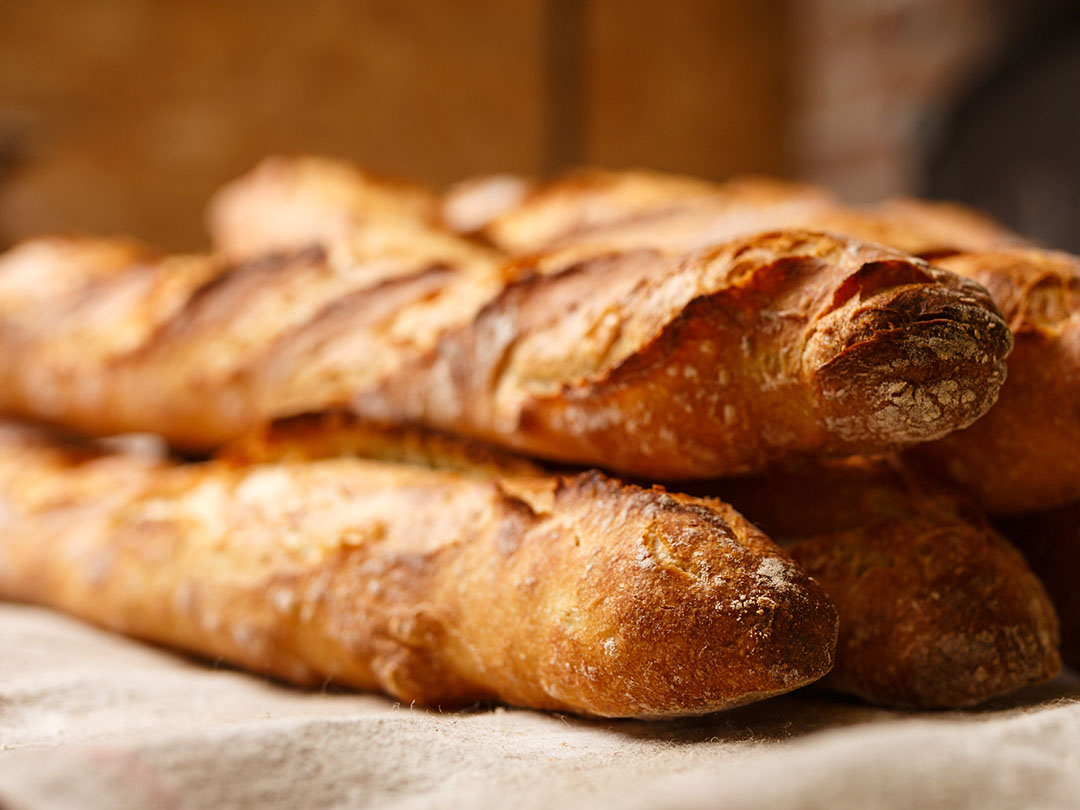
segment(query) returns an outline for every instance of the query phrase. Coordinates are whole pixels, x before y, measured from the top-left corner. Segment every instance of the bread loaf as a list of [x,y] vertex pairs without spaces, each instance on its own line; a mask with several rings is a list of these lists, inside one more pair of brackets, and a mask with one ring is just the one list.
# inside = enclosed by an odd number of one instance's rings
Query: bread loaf
[[1020,555],[967,499],[916,474],[896,462],[854,459],[841,462],[807,464],[799,469],[718,483],[713,487],[780,543],[822,586],[839,611],[840,628],[835,667],[820,685],[885,706],[916,708],[966,707],[1054,676],[1060,668],[1058,622],[1045,590]]
[[606,716],[663,717],[710,712],[797,688],[823,675],[832,664],[836,614],[816,584],[762,534],[724,503],[619,484],[595,472],[569,477],[500,473],[480,464],[466,472],[346,458],[254,463],[219,461],[186,465],[59,444],[35,431],[7,425],[0,429],[0,597],[48,604],[103,626],[301,684],[335,682],[444,708],[493,699],[522,706]]
[[[667,246],[676,249],[696,249],[750,233],[795,225],[834,200],[825,192],[811,186],[753,176],[739,177],[720,185],[692,178],[645,171],[616,172],[597,170],[577,170],[504,200],[502,206],[490,205],[486,219],[477,216],[464,220],[480,238],[509,255],[540,253],[571,245],[589,245],[599,250],[614,245],[622,248]],[[489,193],[479,182],[450,190],[443,199],[444,219],[453,227],[462,218],[454,213],[470,204],[470,199]]]
[[212,448],[266,419],[346,404],[369,419],[425,424],[563,461],[603,465],[640,476],[673,478],[738,473],[793,454],[873,452],[936,438],[976,420],[992,403],[1001,384],[1010,335],[981,288],[902,255],[820,233],[788,231],[748,237],[687,256],[656,251],[549,254],[502,269],[481,259],[435,262],[425,253],[408,272],[402,255],[384,263],[381,252],[340,265],[318,249],[237,266],[213,258],[163,260],[40,305],[18,339],[0,347],[6,371],[0,407],[98,434],[125,431],[155,431],[181,447]]
[[[954,253],[1033,247],[1020,237],[988,218],[960,205],[897,199],[864,208],[845,206],[822,190],[796,184],[752,178],[739,178],[714,187],[710,195],[629,205],[618,192],[619,184],[613,181],[590,188],[589,198],[612,194],[605,219],[590,223],[581,221],[577,205],[565,204],[556,228],[546,207],[528,196],[492,219],[480,230],[485,239],[511,254],[525,246],[532,252],[570,247],[598,249],[663,248],[688,251],[762,230],[782,228],[812,228],[846,235],[931,260]],[[548,188],[563,201],[576,187],[573,176]],[[513,238],[503,235],[502,222],[513,223]]]
[[400,247],[410,237],[418,243],[416,253],[435,241],[440,251],[452,251],[463,246],[459,239],[439,239],[440,200],[432,191],[404,181],[383,177],[341,161],[307,156],[279,156],[264,160],[255,170],[218,191],[208,211],[208,223],[220,248],[231,260],[243,260],[315,244],[332,245],[347,241],[362,243],[369,238]]
[[984,215],[960,205],[897,198],[864,208],[846,206],[826,190],[809,185],[755,176],[736,177],[723,183],[709,183],[654,172],[577,170],[544,184],[506,186],[506,180],[478,178],[456,185],[442,198],[443,219],[455,229],[476,233],[508,254],[534,253],[573,246],[597,249],[655,247],[689,251],[755,232],[780,228],[811,228],[841,233],[928,259],[955,253],[1033,246]]
[[[1044,590],[1022,558],[965,497],[920,476],[895,461],[852,459],[841,462],[817,462],[746,478],[692,484],[699,491],[721,493],[771,534],[816,578],[838,610],[841,625],[834,668],[818,685],[878,704],[904,708],[939,708],[969,706],[1053,676],[1059,669],[1057,620]],[[475,444],[416,429],[390,429],[362,424],[341,415],[322,415],[279,422],[228,448],[227,457],[246,463],[348,456],[416,464],[476,474],[536,475],[542,471],[531,462]]]
[[[443,220],[459,230],[477,233],[482,239],[513,255],[545,251],[572,243],[577,245],[613,228],[626,236],[636,228],[649,229],[671,219],[680,219],[700,205],[733,218],[752,207],[778,212],[819,205],[830,198],[815,187],[748,176],[722,184],[646,170],[616,171],[578,168],[548,183],[510,185],[496,178],[463,183],[452,188],[442,199]],[[752,225],[738,229],[731,229],[711,242],[725,241],[732,236],[780,226],[773,225],[757,228]]]
[[[976,281],[990,291],[1012,329],[1017,344],[1008,361],[1008,378],[997,405],[972,427],[916,449],[916,461],[931,472],[941,471],[975,496],[986,511],[999,514],[1040,510],[1080,499],[1080,303],[1080,258],[1037,248],[990,219],[959,205],[896,199],[861,209],[844,206],[821,190],[815,194],[804,186],[741,180],[713,187],[713,193],[685,193],[676,198],[677,183],[661,181],[651,197],[639,188],[647,181],[641,175],[607,173],[583,190],[581,180],[573,174],[492,217],[484,233],[508,249],[527,243],[529,250],[573,246],[580,250],[648,249],[693,250],[749,232],[776,227],[811,227],[881,244],[932,260],[935,265]],[[555,224],[549,200],[560,200],[562,215]],[[603,220],[587,217],[581,209],[604,210]],[[623,184],[639,189],[632,199],[621,191]]]
[[987,288],[1003,311],[1015,338],[1015,347],[1008,360],[1008,379],[994,408],[972,426],[919,449],[911,455],[915,462],[932,471],[943,473],[974,495],[986,510],[999,515],[1048,509],[1080,498],[1080,257],[1042,250],[1014,248],[995,252],[963,253],[937,260],[938,265],[973,279]]
[[532,184],[527,180],[514,174],[495,174],[469,178],[453,185],[444,194],[440,202],[440,219],[452,230],[458,233],[471,235],[490,243],[490,239],[484,234],[485,227],[502,212],[518,207],[532,191]]
[[[391,295],[425,297],[436,313],[457,312],[462,322],[450,329],[441,317],[410,317],[411,304],[396,305],[408,327],[387,321],[377,342],[356,326],[387,310],[359,294],[277,342],[256,365],[260,400],[286,396],[263,413],[273,416],[320,408],[352,390],[351,407],[367,418],[421,423],[564,461],[602,464],[640,476],[686,477],[753,470],[771,459],[802,454],[874,452],[940,436],[977,418],[993,400],[1009,340],[981,291],[897,253],[818,233],[783,231],[744,237],[689,254],[659,250],[601,251],[573,248],[519,260],[505,267],[496,293],[477,309],[456,300],[462,289],[476,289],[476,276],[466,283],[417,278],[415,293],[406,279]],[[408,346],[418,334],[430,334],[443,328],[393,374],[342,365],[343,347],[381,363],[377,345]],[[228,224],[246,217],[219,201],[215,234],[226,250],[232,244]],[[765,199],[787,195],[760,181],[753,193]],[[301,203],[295,194],[281,194],[280,206],[292,210]],[[263,207],[274,188],[260,185]],[[340,260],[349,248],[329,247]]]

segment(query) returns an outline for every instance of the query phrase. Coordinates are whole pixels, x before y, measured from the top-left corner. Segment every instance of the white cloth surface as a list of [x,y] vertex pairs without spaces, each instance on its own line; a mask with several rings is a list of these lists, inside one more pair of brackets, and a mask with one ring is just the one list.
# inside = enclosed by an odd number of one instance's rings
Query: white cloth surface
[[1080,678],[1072,672],[976,711],[939,713],[890,712],[808,691],[700,719],[658,723],[599,721],[501,708],[449,714],[410,708],[376,696],[297,690],[130,641],[38,608],[0,604],[0,807],[4,810],[142,810],[348,808],[646,808],[752,810],[767,808],[979,808],[1080,808]]

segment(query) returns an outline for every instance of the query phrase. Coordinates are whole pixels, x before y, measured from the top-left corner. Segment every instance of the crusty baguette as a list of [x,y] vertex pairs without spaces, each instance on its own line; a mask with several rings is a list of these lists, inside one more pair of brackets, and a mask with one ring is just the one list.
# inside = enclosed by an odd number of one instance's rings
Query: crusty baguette
[[[934,265],[975,281],[987,289],[1009,324],[1016,344],[1007,361],[1008,374],[997,404],[973,426],[913,450],[919,465],[941,472],[976,497],[982,507],[995,515],[1047,509],[1080,498],[1080,257],[1023,245],[1022,238],[962,207],[895,199],[866,210],[816,205],[760,208],[751,200],[740,217],[700,203],[678,214],[671,212],[644,229],[631,218],[625,225],[592,232],[593,245],[642,247],[648,244],[686,248],[741,231],[745,226],[798,225],[833,230],[933,259]],[[734,204],[725,202],[727,212]]]
[[[819,684],[884,706],[934,708],[969,706],[1053,676],[1059,669],[1057,621],[1046,594],[1019,554],[963,496],[917,475],[895,461],[852,460],[806,464],[797,469],[745,478],[693,484],[702,491],[721,493],[767,530],[815,577],[839,611],[840,631],[834,668]],[[228,448],[225,456],[242,463],[297,460],[344,456],[404,462],[480,475],[537,475],[542,469],[518,457],[428,431],[372,426],[335,413],[289,419],[270,425]]]
[[[802,454],[869,452],[935,438],[977,419],[993,401],[1010,340],[981,290],[897,253],[818,233],[785,231],[753,235],[696,252],[567,250],[523,259],[504,268],[496,294],[478,309],[475,296],[462,305],[463,290],[475,290],[483,274],[427,273],[373,294],[354,295],[282,338],[249,365],[264,417],[335,406],[351,390],[353,408],[367,418],[421,423],[560,460],[604,465],[641,476],[688,477],[750,470],[778,457]],[[244,221],[243,201],[256,194],[215,204],[215,237],[226,250],[232,243],[228,222]],[[249,181],[261,200],[246,211],[254,219],[269,203],[278,185],[259,182]],[[304,206],[296,194],[281,193],[278,204],[289,211]],[[754,195],[786,198],[786,194],[759,180]],[[327,248],[342,262],[349,253],[347,241]],[[371,362],[345,364],[346,350]],[[416,336],[436,336],[416,350]],[[317,197],[318,181],[303,184]],[[312,199],[313,210],[323,210],[325,201]],[[461,320],[451,329],[447,312]]]
[[[622,182],[617,173],[604,173],[583,191],[581,179],[572,174],[492,217],[485,232],[490,240],[509,249],[526,242],[531,250],[572,246],[578,249],[695,249],[751,231],[775,227],[809,227],[834,231],[931,259],[936,265],[973,280],[987,288],[1009,322],[1017,344],[1008,361],[1008,378],[997,405],[972,427],[916,449],[920,464],[941,470],[976,497],[985,510],[997,514],[1040,510],[1080,499],[1080,267],[1078,257],[1037,248],[985,216],[955,204],[896,199],[861,209],[844,206],[821,190],[815,194],[802,186],[739,180],[714,187],[712,195],[687,191],[678,196],[681,184],[660,179],[652,196],[641,189],[649,179],[630,172]],[[581,210],[590,207],[605,211],[603,219],[589,219]],[[548,199],[562,201],[557,224]],[[620,191],[624,183],[638,189],[632,198]],[[508,222],[507,238],[500,226]]]
[[713,487],[777,541],[820,583],[839,611],[840,630],[835,667],[820,685],[876,703],[895,707],[936,708],[968,706],[1054,676],[1060,668],[1058,625],[1052,603],[1019,552],[998,534],[972,503],[955,491],[933,483],[895,462],[854,459],[841,462],[808,464],[796,470],[721,482]]
[[1080,257],[1042,250],[1016,248],[995,252],[965,253],[937,260],[939,265],[985,285],[1004,313],[1014,335],[1015,347],[1008,360],[1008,377],[997,404],[973,426],[917,449],[911,456],[925,468],[943,472],[977,498],[985,510],[997,514],[1044,510],[1080,499]]
[[511,255],[564,248],[568,246],[623,249],[664,247],[680,250],[694,250],[750,233],[780,228],[811,228],[838,232],[925,258],[954,253],[1032,246],[1022,238],[982,214],[961,205],[896,198],[863,209],[845,205],[826,190],[805,184],[755,176],[737,177],[720,184],[654,172],[577,170],[541,185],[509,184],[503,177],[475,178],[452,187],[442,198],[443,220],[458,231],[474,233]]
[[[941,471],[972,495],[991,514],[1007,514],[1043,510],[1080,499],[1080,257],[1023,244],[1025,240],[989,219],[960,206],[911,200],[890,200],[863,211],[835,206],[805,209],[806,216],[797,220],[778,216],[777,222],[834,230],[932,259],[935,265],[975,281],[988,290],[1012,330],[1015,346],[1007,361],[1008,374],[997,404],[971,427],[913,449],[913,458],[928,471]],[[756,222],[760,226],[771,218],[757,209]],[[644,236],[639,233],[632,244],[642,245]],[[721,229],[713,228],[706,239]]]
[[[545,251],[571,244],[605,241],[602,235],[615,230],[621,244],[639,228],[647,233],[654,227],[664,228],[664,223],[684,221],[691,211],[707,210],[726,219],[726,230],[708,243],[714,243],[750,232],[774,228],[779,225],[735,227],[734,221],[751,209],[769,210],[775,223],[783,212],[796,212],[828,202],[831,197],[815,187],[752,176],[740,177],[722,184],[646,170],[616,171],[577,169],[546,183],[527,186],[520,180],[516,190],[494,178],[462,182],[448,191],[442,202],[444,221],[460,231],[474,233],[511,255]],[[655,238],[641,244],[656,244]]]
[[1004,315],[1014,337],[1014,348],[1007,361],[1008,375],[996,405],[973,426],[912,450],[911,457],[929,471],[943,471],[991,513],[1006,514],[1045,510],[1080,498],[1080,257],[1034,247],[988,218],[957,205],[892,199],[864,211],[835,212],[831,223],[815,219],[807,221],[932,258],[935,265],[973,280],[986,288]]
[[[480,231],[484,239],[512,255],[526,247],[529,253],[571,247],[597,249],[664,248],[689,251],[758,231],[781,228],[810,228],[839,233],[929,259],[956,253],[1033,247],[1019,236],[977,212],[956,204],[895,199],[864,208],[845,206],[822,190],[799,184],[756,178],[738,178],[713,187],[713,193],[679,199],[625,200],[615,179],[591,186],[587,193],[580,191],[576,176],[548,186],[548,195],[564,203],[556,226],[544,198],[525,197],[493,217]],[[583,219],[582,204],[575,205],[570,201],[576,191],[597,206],[596,198],[608,195],[605,218],[591,221]],[[513,223],[512,237],[506,237],[500,227],[503,221]],[[456,202],[453,197],[447,197],[444,208]],[[635,184],[645,183],[645,178],[636,177]]]
[[56,299],[75,294],[91,284],[105,282],[128,271],[140,262],[157,260],[158,256],[144,245],[126,239],[99,239],[87,237],[56,237],[30,241],[15,247],[4,256],[4,271],[0,275],[0,317],[5,323],[14,325],[23,317],[32,317],[40,306]]
[[[649,251],[581,256],[572,251],[537,259],[537,272],[509,286],[465,328],[449,333],[403,375],[419,385],[396,381],[353,400],[354,410],[373,419],[414,421],[559,460],[601,465],[640,476],[673,478],[744,472],[789,455],[870,452],[936,438],[980,416],[996,394],[1010,340],[981,289],[902,256],[813,232],[783,231],[733,241],[690,256]],[[295,367],[309,360],[306,350],[288,355]]]
[[95,433],[148,430],[189,448],[211,448],[270,418],[346,404],[368,418],[421,423],[568,462],[602,465],[645,477],[687,477],[739,473],[794,454],[872,452],[936,438],[976,420],[991,405],[1001,384],[1010,336],[982,288],[903,255],[818,233],[789,231],[757,235],[688,255],[649,251],[607,254],[557,252],[502,269],[484,258],[438,262],[423,254],[408,273],[403,253],[386,265],[378,249],[339,264],[318,249],[235,267],[214,259],[164,260],[42,306],[18,339],[0,345],[5,373],[0,408]]
[[432,705],[451,706],[492,699],[522,706],[608,716],[661,717],[708,713],[797,688],[823,675],[831,665],[836,631],[836,613],[815,583],[755,528],[724,503],[623,485],[594,472],[568,477],[458,472],[346,458],[249,464],[221,461],[185,465],[58,445],[23,427],[0,428],[0,596],[52,605],[100,625],[302,684],[336,682]]
[[1066,664],[1080,671],[1080,552],[1080,501],[1051,510],[999,519],[998,526],[1020,549],[1037,575],[1041,578],[1057,610],[1061,625],[1062,657]]
[[[277,156],[264,160],[254,171],[218,190],[208,212],[208,222],[216,237],[219,248],[233,260],[251,259],[273,251],[366,238],[382,238],[385,233],[405,235],[402,229],[409,229],[421,252],[426,244],[440,237],[436,225],[441,215],[441,201],[432,191],[400,180],[382,177],[342,161],[308,156]],[[439,251],[454,250],[453,240],[441,240]]]
[[[119,272],[112,265],[124,244],[108,240],[43,240],[22,244],[0,258],[0,289],[8,276],[30,275],[34,261],[46,268],[63,263],[82,269],[107,256],[109,272],[79,269],[88,279],[83,285],[57,284],[53,295],[45,285],[28,293],[12,284],[11,307],[0,310],[0,412],[50,421],[92,434],[140,431],[158,432],[180,446],[205,450],[244,433],[273,402],[260,402],[253,388],[257,362],[280,337],[325,312],[329,323],[342,299],[359,292],[381,322],[360,321],[353,344],[328,348],[347,351],[366,340],[358,354],[338,357],[338,364],[355,374],[377,376],[407,352],[427,350],[443,323],[457,324],[465,312],[476,310],[501,287],[501,270],[491,254],[448,234],[414,224],[367,230],[349,243],[349,262],[331,263],[320,247],[236,265],[219,256],[188,256],[135,260]],[[308,408],[322,406],[321,396],[348,396],[333,386],[336,369],[330,367],[320,389],[297,391]],[[391,316],[408,339],[408,348],[390,345],[394,337],[380,329]],[[452,276],[458,282],[450,295],[430,301]],[[399,318],[395,308],[411,302],[416,304]],[[291,397],[295,391],[278,389],[274,396]],[[432,237],[428,240],[412,238],[418,232]]]

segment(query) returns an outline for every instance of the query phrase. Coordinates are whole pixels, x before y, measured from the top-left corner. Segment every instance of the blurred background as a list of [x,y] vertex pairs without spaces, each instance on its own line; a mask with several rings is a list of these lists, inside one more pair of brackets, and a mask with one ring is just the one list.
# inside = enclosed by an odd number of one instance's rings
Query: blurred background
[[541,176],[572,165],[647,166],[719,179],[741,172],[765,172],[820,181],[856,202],[910,192],[969,201],[1051,245],[1080,251],[1080,4],[1071,0],[312,0],[0,0],[0,246],[45,231],[127,232],[176,251],[203,247],[202,208],[213,190],[271,152],[306,152],[348,157],[376,169],[440,185],[477,173],[508,171]]

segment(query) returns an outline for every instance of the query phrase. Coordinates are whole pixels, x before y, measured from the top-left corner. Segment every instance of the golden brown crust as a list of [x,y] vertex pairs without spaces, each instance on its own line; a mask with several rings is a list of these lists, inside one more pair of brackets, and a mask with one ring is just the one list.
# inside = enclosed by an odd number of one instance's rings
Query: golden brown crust
[[644,170],[612,171],[584,168],[572,171],[546,183],[536,184],[519,195],[517,204],[499,209],[478,229],[485,239],[510,254],[530,253],[550,248],[573,233],[580,233],[621,220],[638,212],[651,212],[657,208],[713,195],[716,191],[716,185],[699,179]]
[[8,425],[0,430],[0,595],[49,604],[113,629],[225,660],[304,685],[333,681],[439,706],[495,699],[518,705],[607,716],[659,717],[710,712],[797,688],[828,671],[835,640],[835,613],[817,586],[763,535],[725,504],[622,485],[593,472],[569,478],[484,476],[346,458],[241,465],[218,462],[180,466],[116,454],[69,451]]
[[[130,430],[158,432],[176,444],[201,450],[215,446],[270,418],[346,405],[366,417],[390,423],[409,421],[467,434],[558,460],[606,466],[641,476],[688,477],[738,473],[793,455],[874,452],[936,438],[971,423],[991,405],[1001,384],[1010,336],[981,289],[904,255],[822,233],[784,230],[745,237],[690,254],[650,250],[610,252],[571,248],[502,265],[495,254],[424,221],[424,206],[383,204],[397,193],[339,166],[295,160],[270,164],[221,195],[215,210],[225,244],[259,245],[264,228],[289,242],[335,211],[336,237],[312,227],[310,239],[331,239],[327,246],[238,265],[215,259],[168,260],[43,303],[34,328],[3,344],[10,357],[0,407],[96,433]],[[702,184],[636,177],[619,186],[633,201],[656,185],[664,195]],[[787,197],[787,190],[748,180],[743,193],[754,198]],[[292,230],[277,229],[269,212],[295,215]],[[104,301],[112,307],[110,320],[101,318]]]
[[[214,259],[165,260],[56,301],[20,344],[7,373],[3,407],[93,432],[152,431],[186,447],[213,447],[265,419],[350,403],[361,414],[388,422],[416,421],[567,461],[601,464],[645,476],[685,477],[745,471],[787,454],[868,452],[938,437],[979,417],[995,398],[1010,337],[982,290],[902,255],[812,232],[778,232],[735,241],[692,256],[647,252],[593,255],[565,251],[503,267],[488,261],[430,263],[427,255],[408,272],[404,263],[333,263],[318,249],[234,267]],[[106,302],[113,318],[99,317]]]
[[1061,624],[1061,654],[1066,664],[1080,670],[1080,588],[1077,584],[1080,580],[1080,501],[1051,510],[998,520],[998,527],[1023,553],[1034,571],[1041,579],[1056,608]]
[[147,247],[131,240],[69,236],[37,239],[20,244],[3,256],[3,271],[0,275],[0,316],[9,323],[35,312],[44,303],[74,293],[88,285],[107,281],[141,262],[151,262],[160,258]]
[[[594,198],[605,194],[605,220],[589,224],[572,204],[564,205],[558,227],[552,226],[552,215],[527,200],[501,216],[514,222],[517,233],[533,233],[532,248],[573,245],[578,249],[694,249],[753,230],[777,227],[807,227],[840,233],[930,259],[938,266],[978,282],[988,290],[1011,326],[1017,344],[1008,361],[1008,378],[997,405],[975,425],[917,450],[918,462],[931,471],[942,471],[977,497],[984,509],[997,514],[1045,509],[1080,498],[1080,385],[1080,318],[1077,291],[1080,286],[1080,258],[1030,247],[1022,238],[982,214],[955,204],[896,199],[861,209],[844,206],[824,192],[778,183],[763,187],[737,182],[716,186],[710,195],[648,195],[639,191],[636,205],[619,194],[617,178],[608,177],[606,185],[595,184],[588,192]],[[575,185],[568,179],[561,188],[562,197],[572,197]]]
[[[565,175],[529,194],[518,195],[516,204],[508,194],[481,232],[486,239],[509,253],[534,252],[572,246],[598,248],[665,248],[673,250],[692,250],[751,233],[780,228],[806,228],[831,231],[929,259],[956,253],[1030,246],[1025,240],[985,215],[957,204],[897,198],[862,209],[844,205],[826,190],[805,184],[752,176],[738,177],[716,185],[654,172],[581,171]],[[484,184],[477,184],[476,196],[483,198]],[[452,195],[444,200],[444,206],[454,202]]]
[[1004,312],[1015,337],[1015,347],[1008,359],[1008,377],[996,406],[974,425],[934,443],[917,449],[912,458],[929,470],[945,474],[975,496],[986,510],[997,515],[1047,509],[1080,498],[1080,257],[1026,248],[997,252],[964,254],[938,260],[943,267],[974,279],[989,290]]
[[[514,263],[501,270],[402,278],[394,285],[348,297],[309,324],[285,335],[249,368],[263,415],[275,416],[348,401],[363,415],[390,422],[407,418],[564,460],[608,465],[640,475],[689,476],[754,468],[770,457],[803,452],[854,452],[925,440],[970,422],[989,405],[1000,382],[1000,355],[1008,349],[996,320],[985,317],[980,290],[963,287],[891,253],[877,253],[820,235],[777,234],[734,241],[691,259],[656,252],[569,250]],[[533,191],[523,206],[524,220],[579,228],[666,203],[711,197],[760,205],[821,204],[824,194],[807,187],[754,178],[714,184],[645,172],[580,171]],[[235,200],[217,212],[258,219],[259,211]],[[316,210],[333,203],[320,196],[318,179],[306,181]],[[694,409],[707,418],[687,432],[686,409]],[[361,366],[342,363],[343,352],[371,359]],[[766,416],[757,391],[772,388]],[[791,317],[794,307],[804,307],[803,322]],[[262,184],[263,203],[276,192]],[[810,399],[809,412],[796,412]]]
[[[898,463],[855,459],[840,462],[804,464],[793,470],[694,485],[702,491],[723,493],[783,543],[821,584],[840,611],[840,634],[835,667],[821,685],[886,706],[930,708],[969,706],[1052,676],[1059,668],[1056,619],[1044,591],[1018,555],[963,496],[920,477]],[[378,427],[338,414],[302,417],[275,424],[228,452],[256,462],[347,455],[411,463],[481,475],[503,472],[520,475],[540,475],[537,465],[495,450],[423,430]],[[1061,586],[1077,571],[1075,558],[1056,582]],[[1058,530],[1052,540],[1066,539]]]
[[778,541],[821,584],[838,609],[840,628],[836,665],[821,685],[887,706],[923,708],[968,706],[1054,676],[1059,669],[1057,617],[1048,596],[1019,553],[994,530],[974,506],[954,491],[930,483],[898,464],[854,459],[844,462],[808,464],[797,470],[717,483],[714,487]]
[[365,422],[344,410],[301,415],[269,423],[220,449],[214,457],[236,465],[284,461],[296,461],[340,457],[352,457],[461,472],[481,477],[502,476],[528,477],[549,474],[551,470],[529,459],[480,443],[467,441],[446,434],[416,426],[387,425]]
[[[982,212],[958,203],[920,200],[909,198],[892,198],[870,207],[867,212],[895,234],[891,239],[871,240],[889,244],[930,259],[942,254],[989,252],[1034,247],[1029,241]],[[908,247],[898,243],[905,239],[912,240]]]
[[434,226],[440,215],[440,201],[429,189],[400,180],[380,176],[344,161],[309,156],[275,156],[263,160],[254,170],[219,190],[210,204],[207,219],[217,248],[234,260],[245,260],[277,251],[290,251],[313,246],[335,244],[360,232],[379,231],[398,225]]
[[873,451],[937,437],[980,416],[1000,384],[1010,337],[981,289],[906,257],[820,233],[789,231],[749,237],[688,256],[647,251],[581,256],[573,251],[542,257],[537,272],[509,285],[470,325],[446,335],[430,354],[400,376],[426,383],[403,385],[398,377],[352,401],[356,411],[375,420],[411,420],[564,461],[600,464],[637,475],[672,478],[742,472],[787,455]]

